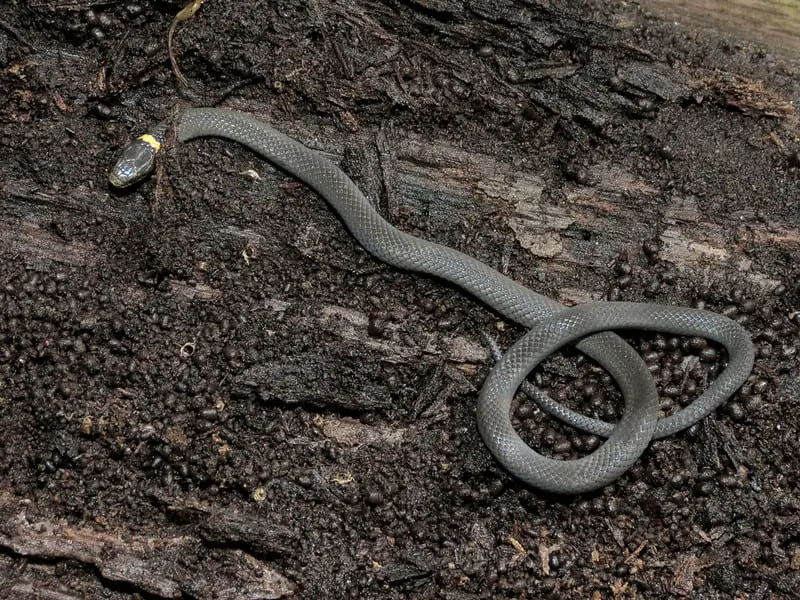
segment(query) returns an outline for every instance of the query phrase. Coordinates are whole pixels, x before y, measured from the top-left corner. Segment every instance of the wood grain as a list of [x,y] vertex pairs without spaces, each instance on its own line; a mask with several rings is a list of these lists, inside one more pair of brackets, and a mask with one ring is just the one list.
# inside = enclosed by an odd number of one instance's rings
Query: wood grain
[[655,0],[647,0],[643,4],[664,18],[675,19],[688,24],[707,26],[741,36],[746,39],[794,54],[800,53],[800,3],[796,0],[677,0],[673,1]]

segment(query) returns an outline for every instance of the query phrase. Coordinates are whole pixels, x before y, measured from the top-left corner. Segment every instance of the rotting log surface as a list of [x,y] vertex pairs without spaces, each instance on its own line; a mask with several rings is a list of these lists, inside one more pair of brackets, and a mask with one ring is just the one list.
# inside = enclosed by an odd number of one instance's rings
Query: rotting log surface
[[[0,323],[0,598],[163,598],[408,597],[792,597],[798,586],[797,339],[798,191],[797,65],[746,45],[737,48],[650,20],[633,9],[602,2],[576,8],[527,2],[418,2],[210,2],[178,31],[176,47],[183,72],[206,93],[243,81],[226,104],[258,114],[339,162],[397,227],[470,253],[540,291],[569,302],[612,298],[705,305],[743,320],[760,348],[754,376],[729,407],[691,434],[656,444],[631,473],[596,497],[569,502],[533,494],[503,474],[485,452],[474,426],[474,396],[489,365],[480,332],[490,331],[509,344],[521,333],[451,288],[380,265],[360,250],[318,199],[244,150],[219,141],[200,141],[169,151],[154,179],[125,196],[110,193],[104,177],[120,146],[169,112],[176,98],[163,38],[171,16],[145,5],[15,4],[0,16]],[[633,338],[654,366],[667,412],[687,399],[720,365],[702,342]],[[567,352],[544,367],[535,378],[578,408],[612,418],[618,409],[612,385]],[[558,456],[571,457],[598,442],[552,424],[522,400],[517,415],[523,436]]]

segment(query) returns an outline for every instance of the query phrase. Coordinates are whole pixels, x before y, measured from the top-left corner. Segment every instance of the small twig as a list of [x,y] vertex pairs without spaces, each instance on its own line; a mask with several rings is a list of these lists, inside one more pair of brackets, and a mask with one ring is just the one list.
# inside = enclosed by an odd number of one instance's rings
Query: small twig
[[173,72],[179,84],[181,96],[193,103],[215,106],[221,102],[233,92],[242,87],[251,83],[258,78],[254,78],[237,82],[224,89],[214,98],[209,97],[203,92],[199,93],[193,89],[186,77],[182,74],[173,50],[173,39],[178,23],[192,18],[202,5],[205,0],[192,0],[182,10],[177,13],[170,26],[168,33],[168,54]]
[[173,71],[180,84],[185,88],[189,87],[187,79],[183,76],[173,52],[173,37],[179,22],[192,18],[202,5],[204,0],[193,0],[181,10],[177,13],[170,26],[168,33],[168,53]]

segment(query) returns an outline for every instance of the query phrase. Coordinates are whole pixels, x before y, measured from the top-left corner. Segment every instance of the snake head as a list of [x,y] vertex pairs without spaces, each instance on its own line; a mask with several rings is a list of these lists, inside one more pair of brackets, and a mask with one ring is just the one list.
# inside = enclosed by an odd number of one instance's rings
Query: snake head
[[149,133],[141,136],[126,146],[117,162],[109,174],[109,181],[112,186],[118,188],[128,187],[143,180],[153,172],[155,164],[155,157],[162,147],[165,141],[163,133]]

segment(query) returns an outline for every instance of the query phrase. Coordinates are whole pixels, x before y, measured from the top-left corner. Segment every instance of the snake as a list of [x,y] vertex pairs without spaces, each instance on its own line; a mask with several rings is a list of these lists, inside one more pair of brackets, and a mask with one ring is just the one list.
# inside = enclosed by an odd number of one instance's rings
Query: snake
[[[528,329],[491,368],[479,392],[476,409],[477,428],[488,450],[508,473],[534,488],[557,495],[584,494],[611,484],[637,461],[652,440],[671,435],[697,423],[718,408],[745,383],[753,367],[755,352],[751,337],[741,325],[723,315],[702,309],[634,302],[591,302],[569,307],[520,284],[485,263],[455,249],[408,234],[391,225],[344,172],[330,160],[250,114],[226,108],[185,107],[174,118],[175,138],[182,143],[200,137],[218,137],[242,144],[312,189],[325,199],[360,245],[378,260],[402,270],[429,275],[455,285],[503,317]],[[607,438],[595,451],[575,459],[563,460],[544,455],[531,448],[515,431],[512,421],[513,402],[519,388],[537,365],[564,346],[573,346],[603,367],[616,382],[623,397],[624,410],[615,424],[580,414],[554,400],[543,390],[530,385],[535,402],[548,414],[584,431]],[[615,332],[624,330],[661,332],[679,336],[699,336],[723,346],[727,354],[727,366],[693,402],[668,416],[660,416],[657,386],[641,355]],[[155,158],[166,143],[168,125],[163,122],[125,147],[108,177],[114,188],[127,188],[145,179],[154,169]]]

